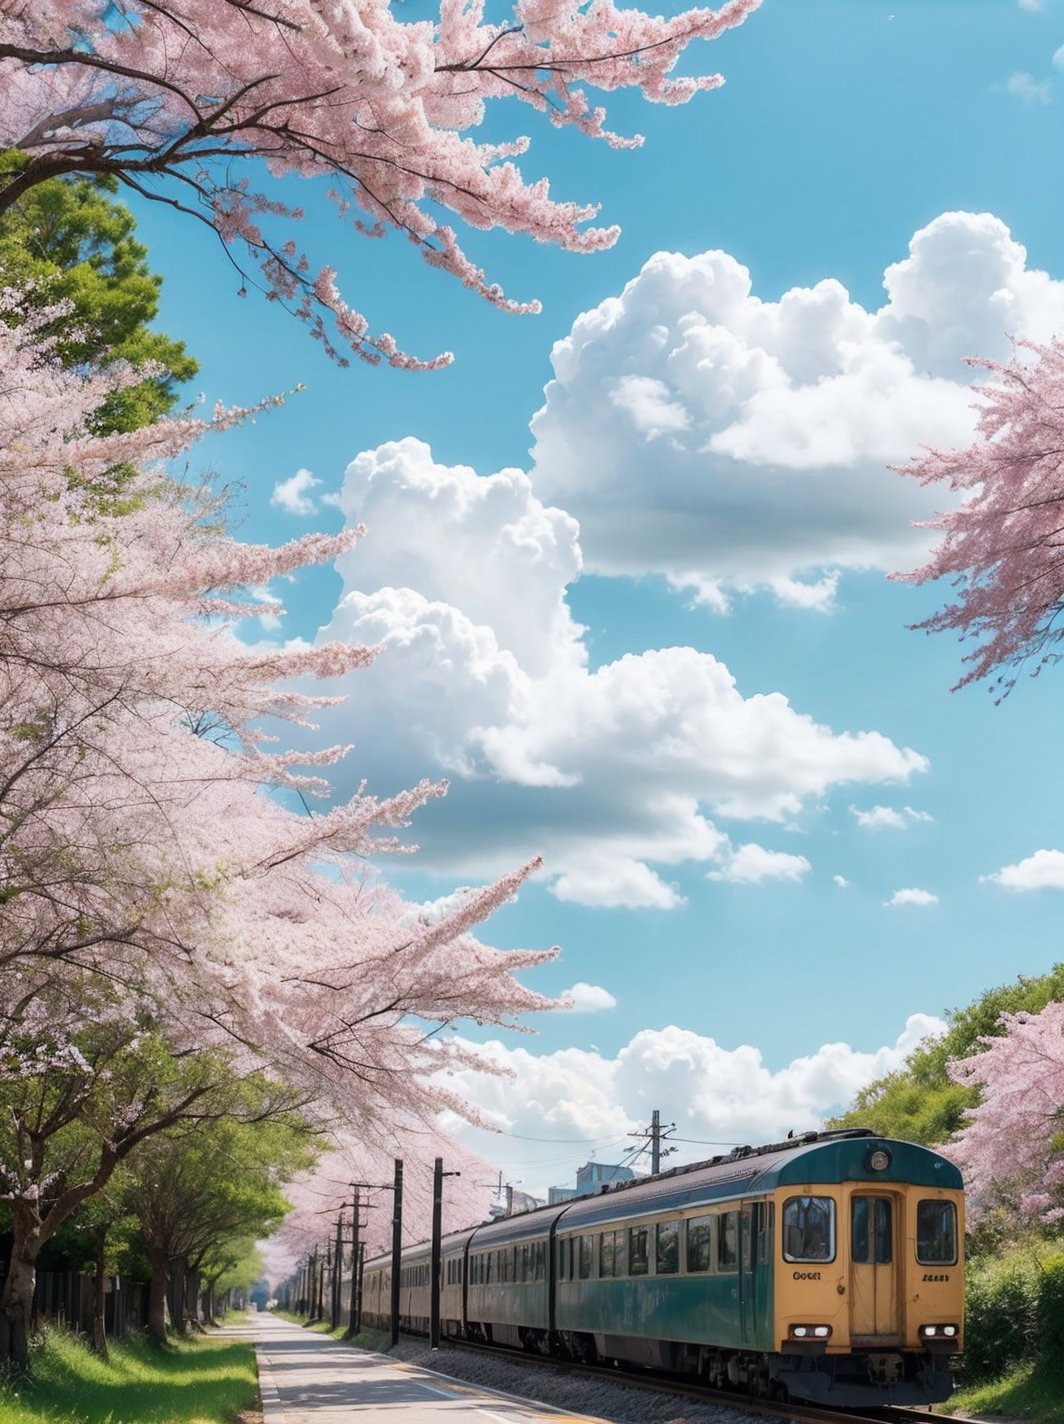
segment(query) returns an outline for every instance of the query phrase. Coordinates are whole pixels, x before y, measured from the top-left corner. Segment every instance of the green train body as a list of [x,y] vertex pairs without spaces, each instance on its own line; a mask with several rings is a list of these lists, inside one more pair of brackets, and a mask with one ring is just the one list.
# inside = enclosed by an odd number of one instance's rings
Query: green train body
[[[921,1146],[850,1131],[804,1135],[770,1147],[737,1149],[733,1154],[630,1183],[610,1184],[592,1195],[478,1226],[443,1238],[441,1268],[441,1332],[445,1337],[503,1343],[562,1358],[612,1361],[695,1376],[721,1387],[746,1387],[757,1395],[842,1405],[939,1402],[952,1392],[949,1358],[963,1349],[963,1197],[960,1173],[947,1159]],[[403,1251],[399,1317],[404,1329],[428,1333],[430,1243]],[[365,1263],[363,1319],[385,1329],[389,1321],[391,1259],[384,1256]]]

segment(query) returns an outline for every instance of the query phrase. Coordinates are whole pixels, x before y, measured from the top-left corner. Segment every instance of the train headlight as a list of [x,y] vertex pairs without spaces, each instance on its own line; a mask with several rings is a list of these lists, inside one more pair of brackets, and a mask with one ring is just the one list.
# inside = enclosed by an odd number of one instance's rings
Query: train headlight
[[832,1332],[831,1327],[827,1325],[798,1324],[789,1326],[789,1334],[791,1339],[800,1339],[813,1338],[821,1340],[828,1338]]
[[958,1332],[957,1326],[953,1324],[930,1324],[920,1327],[920,1335],[926,1338],[955,1338]]

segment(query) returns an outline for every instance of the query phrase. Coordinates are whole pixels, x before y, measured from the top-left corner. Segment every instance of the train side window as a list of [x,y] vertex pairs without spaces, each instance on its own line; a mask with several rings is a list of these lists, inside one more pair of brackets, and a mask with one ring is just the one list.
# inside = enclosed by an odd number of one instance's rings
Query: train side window
[[579,1239],[579,1256],[578,1267],[580,1279],[587,1279],[591,1277],[592,1271],[593,1247],[594,1237],[587,1235],[581,1235]]
[[545,1279],[546,1246],[544,1242],[540,1241],[535,1244],[534,1249],[534,1278],[537,1282]]
[[711,1218],[707,1216],[688,1219],[686,1226],[686,1269],[689,1273],[709,1271],[711,1262]]
[[641,1276],[648,1274],[648,1231],[646,1227],[636,1227],[628,1229],[628,1273],[633,1276]]
[[754,1203],[754,1245],[755,1261],[764,1264],[772,1261],[772,1233],[774,1221],[774,1204],[770,1202]]
[[679,1241],[680,1225],[678,1221],[658,1222],[656,1229],[655,1273],[659,1275],[676,1274],[679,1269]]
[[952,1265],[958,1262],[958,1242],[956,1205],[950,1201],[927,1199],[918,1202],[917,1213],[917,1259],[920,1264],[933,1265]]
[[615,1273],[615,1263],[616,1253],[615,1249],[616,1233],[612,1231],[607,1231],[602,1234],[600,1245],[599,1270],[600,1277],[613,1277]]
[[722,1213],[718,1219],[717,1266],[720,1272],[735,1272],[738,1267],[738,1211]]
[[826,1262],[835,1258],[835,1204],[833,1198],[816,1196],[803,1196],[786,1199],[783,1208],[783,1256],[787,1262]]

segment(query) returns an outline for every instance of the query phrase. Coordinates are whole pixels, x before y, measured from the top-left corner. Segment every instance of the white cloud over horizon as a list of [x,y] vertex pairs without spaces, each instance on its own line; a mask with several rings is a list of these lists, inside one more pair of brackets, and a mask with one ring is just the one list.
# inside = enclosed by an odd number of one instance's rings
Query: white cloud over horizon
[[673,1025],[638,1031],[612,1058],[596,1050],[573,1047],[538,1055],[523,1047],[509,1048],[495,1040],[481,1046],[480,1052],[496,1067],[516,1074],[512,1079],[462,1070],[448,1079],[503,1136],[448,1120],[446,1128],[467,1146],[501,1167],[528,1191],[541,1196],[549,1185],[572,1184],[577,1167],[590,1155],[616,1161],[633,1146],[630,1134],[645,1128],[655,1107],[677,1125],[676,1137],[689,1139],[673,1162],[695,1161],[739,1143],[757,1144],[783,1138],[788,1132],[819,1128],[827,1117],[848,1107],[860,1088],[900,1066],[919,1042],[945,1032],[946,1024],[936,1016],[914,1012],[893,1044],[862,1052],[843,1042],[828,1043],[774,1071],[767,1066],[760,1050],[746,1043],[726,1049],[715,1038]]
[[914,234],[908,255],[885,270],[886,303],[877,311],[864,310],[833,277],[767,302],[754,294],[749,271],[727,252],[656,253],[618,295],[583,313],[552,351],[554,377],[532,422],[535,487],[541,498],[558,503],[579,519],[587,568],[607,575],[660,573],[710,606],[725,607],[730,592],[766,587],[784,602],[811,608],[831,606],[839,568],[894,570],[914,566],[928,549],[929,536],[911,522],[931,517],[945,496],[887,471],[890,463],[903,463],[924,444],[966,444],[975,430],[967,355],[1006,357],[1011,334],[1047,339],[1064,324],[1064,284],[1026,266],[1026,251],[993,214],[945,213]]

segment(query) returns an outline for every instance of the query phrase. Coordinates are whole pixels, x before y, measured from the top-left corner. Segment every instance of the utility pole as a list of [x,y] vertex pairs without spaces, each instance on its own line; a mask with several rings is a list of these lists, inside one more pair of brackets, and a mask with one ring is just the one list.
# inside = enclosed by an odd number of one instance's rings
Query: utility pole
[[391,1306],[391,1346],[397,1345],[399,1338],[400,1286],[402,1235],[403,1159],[395,1158],[394,1164],[392,1239]]
[[331,1264],[331,1247],[327,1247],[328,1255],[324,1260],[319,1256],[317,1300],[316,1312],[313,1318],[317,1320],[324,1319],[324,1282],[326,1266]]
[[353,1197],[352,1210],[352,1271],[348,1326],[344,1336],[349,1339],[356,1335],[360,1327],[358,1304],[360,1241],[360,1191],[358,1185],[352,1184]]
[[337,1220],[334,1256],[334,1268],[332,1280],[330,1323],[331,1329],[335,1331],[338,1327],[340,1320],[343,1253],[343,1235],[344,1217],[342,1211]]
[[649,1142],[651,1153],[651,1173],[656,1175],[660,1169],[661,1158],[676,1150],[668,1147],[662,1148],[662,1143],[675,1128],[675,1123],[668,1124],[663,1128],[660,1119],[660,1113],[659,1109],[653,1109],[652,1120],[649,1130],[629,1134],[629,1136],[641,1138]]
[[442,1250],[442,1190],[444,1177],[461,1176],[460,1172],[443,1172],[443,1157],[436,1157],[434,1164],[431,1245],[430,1325],[430,1349],[438,1349],[440,1340],[440,1305]]

